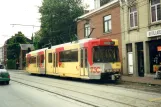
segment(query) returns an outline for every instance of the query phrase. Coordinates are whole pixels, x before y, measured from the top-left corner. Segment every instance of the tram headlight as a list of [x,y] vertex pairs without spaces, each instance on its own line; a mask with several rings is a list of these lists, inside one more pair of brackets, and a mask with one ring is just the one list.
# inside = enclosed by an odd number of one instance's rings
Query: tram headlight
[[116,69],[116,72],[120,72],[120,69]]
[[120,72],[120,69],[112,69],[111,73],[112,72]]
[[117,72],[117,69],[113,69],[113,72]]

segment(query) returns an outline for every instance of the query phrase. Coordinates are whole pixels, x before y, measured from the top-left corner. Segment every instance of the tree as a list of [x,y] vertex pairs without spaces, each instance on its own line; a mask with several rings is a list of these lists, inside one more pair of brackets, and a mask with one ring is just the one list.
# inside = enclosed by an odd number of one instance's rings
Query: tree
[[19,32],[13,36],[9,39],[7,40],[7,44],[11,44],[18,43],[22,44],[25,43],[32,43],[32,41],[30,39],[26,38],[24,34],[21,32]]
[[41,32],[40,37],[41,35],[40,44],[43,45],[51,43],[53,45],[59,44],[62,43],[71,41],[73,35],[76,34],[77,30],[76,28],[77,26],[76,22],[73,20],[75,19],[83,14],[84,10],[84,8],[82,4],[81,0],[43,0],[42,5],[39,9],[39,11],[41,15],[40,22],[41,20]]
[[20,45],[18,44],[27,44],[32,42],[32,41],[25,37],[23,33],[21,32],[19,32],[13,36],[9,39],[7,41],[7,57],[8,61],[10,59],[18,59],[20,54]]
[[33,38],[33,42],[35,49],[38,49],[42,47],[38,47],[41,45],[39,43],[41,39],[41,30],[40,30],[36,32],[34,37]]

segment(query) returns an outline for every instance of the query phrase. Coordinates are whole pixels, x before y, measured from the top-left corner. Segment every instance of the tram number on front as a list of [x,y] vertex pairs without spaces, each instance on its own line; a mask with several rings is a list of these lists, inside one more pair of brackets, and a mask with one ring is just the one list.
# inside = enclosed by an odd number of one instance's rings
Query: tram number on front
[[90,67],[91,74],[92,73],[101,73],[101,68],[99,67]]

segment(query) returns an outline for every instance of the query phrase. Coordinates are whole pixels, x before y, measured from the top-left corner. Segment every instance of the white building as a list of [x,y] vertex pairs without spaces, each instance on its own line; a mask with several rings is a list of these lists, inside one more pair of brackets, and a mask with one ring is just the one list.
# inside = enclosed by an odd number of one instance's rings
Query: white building
[[0,47],[0,64],[3,63],[4,59],[4,51],[3,47]]

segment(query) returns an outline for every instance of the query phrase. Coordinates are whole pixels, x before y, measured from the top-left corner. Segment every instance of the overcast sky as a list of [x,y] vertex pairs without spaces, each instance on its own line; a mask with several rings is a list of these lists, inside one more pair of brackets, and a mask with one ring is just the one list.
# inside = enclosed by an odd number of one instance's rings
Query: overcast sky
[[[19,26],[17,25],[13,26],[10,24],[15,24],[30,25],[34,25],[39,26],[41,25],[39,20],[40,16],[40,14],[38,12],[38,6],[42,6],[41,5],[42,0],[0,0],[0,46],[2,46],[6,40],[19,31],[22,31],[23,35],[24,33],[26,37],[31,38],[32,32],[35,32],[39,30],[39,27],[34,27],[34,28],[30,26]],[[94,0],[84,0],[85,3],[90,4],[90,9],[93,8],[94,3],[92,1]]]

